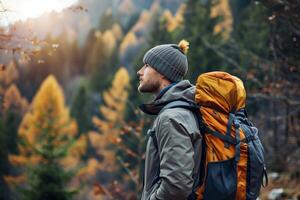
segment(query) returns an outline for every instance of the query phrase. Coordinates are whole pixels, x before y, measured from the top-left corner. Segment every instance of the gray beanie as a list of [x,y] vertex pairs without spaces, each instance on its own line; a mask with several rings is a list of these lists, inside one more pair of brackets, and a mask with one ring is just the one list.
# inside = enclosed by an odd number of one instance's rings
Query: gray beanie
[[187,58],[182,48],[180,43],[179,45],[173,44],[167,44],[156,46],[148,51],[144,56],[143,59],[144,64],[148,64],[153,68],[172,82],[177,82],[183,79],[183,77],[187,74],[188,68],[188,63]]

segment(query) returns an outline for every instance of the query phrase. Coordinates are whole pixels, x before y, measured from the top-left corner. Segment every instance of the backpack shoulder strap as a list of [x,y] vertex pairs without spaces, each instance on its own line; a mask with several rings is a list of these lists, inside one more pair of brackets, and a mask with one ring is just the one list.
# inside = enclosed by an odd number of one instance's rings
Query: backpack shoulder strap
[[165,105],[161,111],[161,112],[167,109],[176,108],[184,108],[190,110],[194,112],[194,111],[199,110],[199,106],[197,105],[196,104],[196,103],[189,101],[181,99],[177,100],[172,101],[166,105]]
[[[169,103],[164,107],[161,111],[168,109],[177,108],[183,108],[189,110],[195,115],[197,122],[199,126],[200,134],[203,136],[205,128],[204,124],[202,122],[202,117],[200,111],[200,106],[198,106],[195,102],[191,102],[186,100],[183,100],[179,99],[181,100],[176,100]],[[203,138],[201,145],[201,159],[199,162],[201,163],[200,168],[200,172],[199,177],[193,177],[194,179],[193,189],[191,193],[188,197],[187,200],[196,200],[196,191],[199,185],[203,184],[205,173],[205,169],[204,162],[206,158],[205,159],[206,146]],[[152,137],[154,142],[157,146],[157,141],[156,136]]]
[[[194,106],[197,104],[193,105],[192,104],[192,103],[187,101],[181,100],[174,100],[176,101],[172,101],[167,104],[161,109],[160,113],[167,109],[178,108],[183,108],[193,111],[191,110],[195,111],[195,110]],[[151,129],[149,129],[147,133],[152,139],[153,141],[153,143],[156,149],[158,149],[158,142],[155,133],[155,131]]]
[[201,134],[202,134],[203,130],[204,130],[204,126],[202,122],[202,119],[200,111],[200,106],[199,106],[194,102],[182,99],[177,99],[179,100],[175,100],[169,103],[165,106],[163,108],[160,112],[162,112],[167,109],[178,108],[183,108],[189,110],[194,113],[195,116],[197,120]]

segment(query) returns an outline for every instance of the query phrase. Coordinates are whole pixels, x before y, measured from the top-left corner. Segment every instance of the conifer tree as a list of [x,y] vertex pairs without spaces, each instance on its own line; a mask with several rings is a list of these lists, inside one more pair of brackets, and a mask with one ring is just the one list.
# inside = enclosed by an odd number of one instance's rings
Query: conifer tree
[[74,99],[72,103],[71,110],[71,115],[76,119],[78,126],[78,133],[80,134],[87,133],[88,130],[92,130],[92,126],[90,110],[89,95],[88,89],[86,85],[82,84],[81,84],[78,89],[75,95]]
[[28,103],[26,99],[22,97],[16,85],[13,83],[17,81],[19,73],[15,64],[12,60],[5,70],[0,72],[0,124],[1,122],[0,129],[0,164],[0,187],[2,191],[0,191],[0,199],[9,199],[10,192],[7,185],[4,181],[3,177],[8,175],[13,172],[8,161],[8,155],[11,153],[17,153],[17,143],[16,145],[17,137],[17,130],[22,118],[26,111],[28,107]]
[[1,69],[0,76],[0,94],[3,96],[7,88],[17,80],[19,76],[19,73],[16,65],[15,62],[11,61],[3,71]]
[[[84,168],[79,171],[79,177],[86,180],[89,185],[93,185],[97,182],[102,185],[101,187],[106,187],[108,183],[116,179],[117,171],[119,165],[117,159],[117,147],[121,141],[120,137],[121,131],[121,127],[124,125],[123,120],[128,96],[129,82],[129,75],[125,67],[121,67],[115,74],[111,87],[107,90],[103,92],[103,105],[99,106],[100,117],[93,117],[92,121],[97,129],[96,131],[90,131],[88,134],[88,150],[89,154]],[[84,194],[88,195],[87,191],[83,191]],[[98,177],[105,177],[104,180]],[[111,195],[104,192],[107,196]]]
[[7,154],[6,145],[6,135],[4,134],[6,131],[5,126],[3,122],[2,115],[0,118],[0,157],[1,158],[0,161],[0,199],[9,199],[9,192],[8,194],[9,189],[8,186],[4,180],[4,175],[7,174],[8,170]]
[[28,103],[26,99],[22,97],[16,85],[12,84],[5,92],[4,94],[3,105],[3,119],[5,123],[6,127],[9,127],[9,130],[6,131],[6,136],[7,140],[6,143],[7,151],[10,153],[17,153],[17,143],[16,145],[17,137],[17,130],[23,116],[27,110],[28,108]]
[[230,6],[230,0],[223,0],[216,2],[211,8],[211,15],[209,15],[213,18],[219,17],[221,18],[218,22],[214,27],[214,34],[222,33],[221,34],[223,38],[223,39],[228,40],[230,36],[232,30],[233,20],[232,14]]
[[113,14],[111,9],[109,9],[105,11],[101,16],[99,22],[99,27],[100,31],[104,31],[112,28],[112,25],[117,21],[113,18]]
[[75,174],[70,168],[79,162],[68,163],[70,156],[78,161],[84,150],[84,140],[80,139],[76,140],[75,135],[77,131],[76,123],[70,118],[68,109],[64,104],[64,96],[61,88],[54,77],[51,74],[42,84],[34,98],[31,106],[31,110],[24,116],[19,131],[19,138],[20,142],[18,146],[19,154],[9,156],[10,163],[23,170],[19,176],[7,176],[6,181],[12,184],[17,184],[26,183],[22,195],[22,199],[38,200],[57,199],[71,199],[75,192],[67,188],[67,185]]
[[125,67],[121,67],[115,75],[111,88],[104,92],[103,95],[104,105],[100,106],[100,111],[102,118],[94,117],[93,120],[94,124],[97,126],[99,133],[91,132],[89,135],[91,144],[98,150],[95,151],[103,157],[103,161],[101,165],[103,170],[112,171],[116,170],[116,157],[115,153],[112,148],[112,144],[117,144],[122,141],[120,141],[120,132],[121,126],[123,122],[127,99],[128,98],[129,80],[129,75]]
[[118,63],[118,58],[116,54],[118,52],[116,47],[117,43],[115,36],[112,30],[107,30],[103,33],[99,30],[93,30],[89,36],[87,43],[87,50],[85,64],[86,73],[90,75],[91,83],[91,87],[94,89],[99,90],[103,89],[108,86],[112,79],[111,72],[112,70],[114,72],[116,67]]

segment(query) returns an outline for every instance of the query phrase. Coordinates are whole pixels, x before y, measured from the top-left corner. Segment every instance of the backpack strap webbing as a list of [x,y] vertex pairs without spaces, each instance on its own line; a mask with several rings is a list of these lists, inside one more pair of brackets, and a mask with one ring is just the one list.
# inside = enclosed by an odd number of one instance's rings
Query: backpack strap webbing
[[241,145],[240,136],[240,132],[239,128],[240,128],[238,123],[236,122],[234,122],[235,129],[236,139],[237,144],[235,146],[235,161],[238,162],[240,158],[240,143]]
[[204,129],[206,131],[204,132],[212,135],[230,144],[234,145],[238,144],[237,143],[236,139],[230,136],[222,134],[209,128],[206,125]]
[[[235,114],[231,112],[230,111],[227,125],[226,134],[226,135],[228,139],[231,135],[231,127],[235,118]],[[224,144],[225,148],[229,149],[228,148],[230,147],[230,143],[229,143],[225,140],[224,139]]]

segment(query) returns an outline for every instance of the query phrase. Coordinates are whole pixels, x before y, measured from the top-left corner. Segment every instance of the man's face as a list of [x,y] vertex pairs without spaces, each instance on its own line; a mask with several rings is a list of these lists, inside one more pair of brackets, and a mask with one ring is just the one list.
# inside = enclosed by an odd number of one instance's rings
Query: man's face
[[151,67],[147,64],[145,64],[137,73],[139,80],[140,80],[138,88],[138,91],[142,93],[158,93],[160,90],[161,81],[163,77],[162,75],[158,73],[155,69]]

